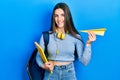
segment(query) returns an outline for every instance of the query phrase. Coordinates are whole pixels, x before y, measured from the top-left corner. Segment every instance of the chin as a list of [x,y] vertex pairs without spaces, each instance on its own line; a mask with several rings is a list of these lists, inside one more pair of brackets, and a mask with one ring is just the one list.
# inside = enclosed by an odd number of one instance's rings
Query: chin
[[58,25],[59,28],[63,28],[65,26],[63,25]]

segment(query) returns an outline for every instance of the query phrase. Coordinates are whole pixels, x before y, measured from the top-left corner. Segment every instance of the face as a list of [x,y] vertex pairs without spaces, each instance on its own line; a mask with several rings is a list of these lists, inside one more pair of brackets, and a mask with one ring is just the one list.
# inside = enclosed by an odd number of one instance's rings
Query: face
[[64,11],[62,9],[58,8],[57,10],[56,8],[54,15],[55,23],[56,23],[58,28],[63,28],[64,26]]

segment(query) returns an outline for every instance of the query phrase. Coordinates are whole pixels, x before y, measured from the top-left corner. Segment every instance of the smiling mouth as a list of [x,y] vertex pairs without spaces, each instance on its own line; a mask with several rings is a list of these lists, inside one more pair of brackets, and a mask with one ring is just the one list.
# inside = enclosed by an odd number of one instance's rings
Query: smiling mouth
[[58,22],[58,24],[64,24],[64,22]]

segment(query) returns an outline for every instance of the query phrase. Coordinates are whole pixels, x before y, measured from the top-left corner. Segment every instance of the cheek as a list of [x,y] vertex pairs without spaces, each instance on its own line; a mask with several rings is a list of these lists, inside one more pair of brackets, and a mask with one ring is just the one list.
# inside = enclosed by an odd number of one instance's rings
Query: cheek
[[62,17],[62,21],[65,21],[65,19],[66,18]]
[[53,19],[56,21],[54,22],[57,22],[57,18]]
[[62,17],[62,21],[63,20],[66,18]]

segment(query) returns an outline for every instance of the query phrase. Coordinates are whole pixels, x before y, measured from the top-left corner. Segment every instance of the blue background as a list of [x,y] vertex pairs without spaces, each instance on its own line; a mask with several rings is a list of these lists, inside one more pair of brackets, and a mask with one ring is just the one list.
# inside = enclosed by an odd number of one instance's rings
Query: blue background
[[[29,80],[26,69],[26,65],[35,47],[34,45],[34,41],[39,41],[42,31],[44,31],[49,30],[52,11],[56,3],[61,2],[66,2],[70,8],[74,22],[75,26],[76,26],[77,30],[86,29],[103,28],[101,27],[107,28],[107,30],[104,37],[98,36],[97,35],[97,40],[92,45],[92,58],[88,66],[83,66],[81,63],[77,62],[77,69],[76,67],[77,76],[78,80],[120,80],[120,53],[119,49],[120,43],[120,37],[119,33],[120,29],[120,0],[53,0],[55,1],[49,0],[0,0],[0,80]],[[87,38],[87,34],[83,33],[81,33],[81,34],[83,38],[85,42]]]

